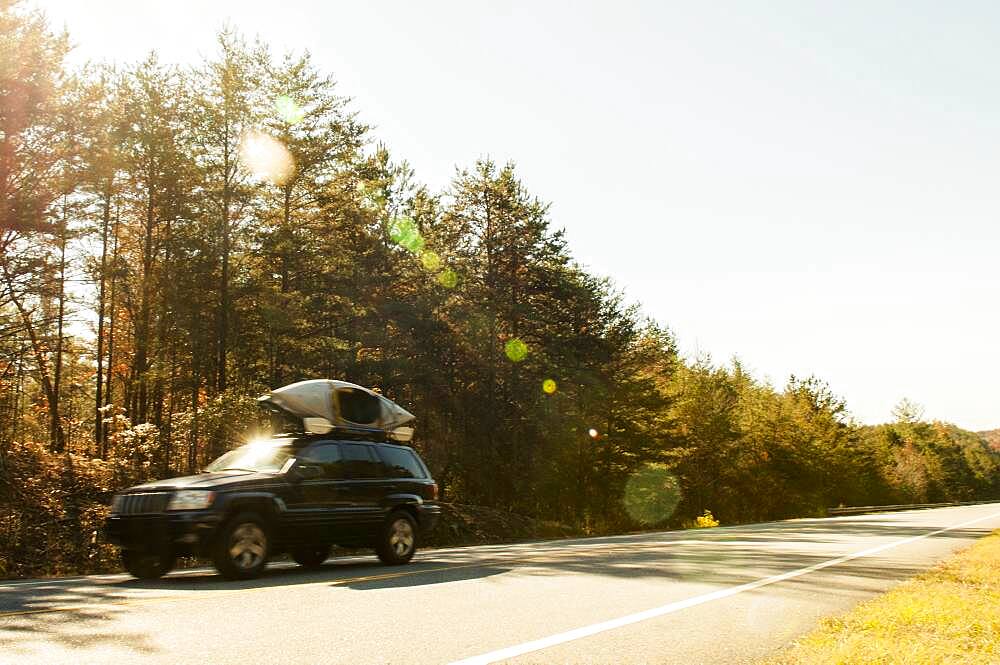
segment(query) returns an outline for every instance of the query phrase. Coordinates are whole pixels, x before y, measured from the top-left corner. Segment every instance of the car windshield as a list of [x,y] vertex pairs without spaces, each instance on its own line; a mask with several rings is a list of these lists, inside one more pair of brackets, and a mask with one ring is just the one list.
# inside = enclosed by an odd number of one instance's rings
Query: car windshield
[[274,473],[278,472],[293,455],[294,449],[287,445],[271,445],[249,444],[225,453],[205,468],[205,472],[212,472],[230,470],[239,470]]

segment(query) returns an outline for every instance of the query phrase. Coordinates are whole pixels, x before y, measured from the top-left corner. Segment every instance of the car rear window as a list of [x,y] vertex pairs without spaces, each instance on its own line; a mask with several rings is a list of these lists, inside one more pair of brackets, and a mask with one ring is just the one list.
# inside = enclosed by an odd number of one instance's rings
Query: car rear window
[[380,446],[377,451],[385,464],[389,477],[402,478],[425,478],[426,475],[421,464],[414,453],[407,449],[384,446]]

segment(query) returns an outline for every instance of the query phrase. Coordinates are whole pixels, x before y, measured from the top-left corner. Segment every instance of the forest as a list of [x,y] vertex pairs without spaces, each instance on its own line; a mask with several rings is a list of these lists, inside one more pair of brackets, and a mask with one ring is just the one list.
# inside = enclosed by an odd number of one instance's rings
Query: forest
[[[280,54],[228,27],[219,33],[213,54],[195,67],[175,66],[152,55],[138,63],[69,67],[70,36],[53,31],[43,14],[23,3],[0,3],[0,576],[108,570],[115,566],[99,534],[113,492],[144,480],[191,473],[239,443],[265,433],[255,397],[273,388],[306,378],[338,378],[375,388],[419,416],[414,446],[428,462],[446,501],[497,508],[598,533],[679,524],[709,510],[724,524],[824,514],[826,507],[1000,498],[1000,447],[949,423],[925,421],[917,404],[902,401],[887,424],[862,426],[828,385],[816,377],[791,377],[780,387],[754,377],[741,362],[682,357],[671,329],[651,319],[610,280],[578,265],[543,199],[525,189],[514,166],[485,159],[457,167],[449,188],[434,192],[365,125],[363,113],[307,53]],[[668,497],[662,512],[643,509]]]

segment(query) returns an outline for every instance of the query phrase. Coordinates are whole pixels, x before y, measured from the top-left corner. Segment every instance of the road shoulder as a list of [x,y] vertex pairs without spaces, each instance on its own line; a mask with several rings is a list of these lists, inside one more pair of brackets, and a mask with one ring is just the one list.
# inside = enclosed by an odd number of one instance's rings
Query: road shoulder
[[762,665],[788,665],[838,663],[905,663],[909,665],[929,665],[946,662],[995,664],[1000,658],[1000,529],[992,534],[926,572],[871,600],[864,602],[844,616],[825,619],[815,631],[796,641],[792,647],[764,661]]

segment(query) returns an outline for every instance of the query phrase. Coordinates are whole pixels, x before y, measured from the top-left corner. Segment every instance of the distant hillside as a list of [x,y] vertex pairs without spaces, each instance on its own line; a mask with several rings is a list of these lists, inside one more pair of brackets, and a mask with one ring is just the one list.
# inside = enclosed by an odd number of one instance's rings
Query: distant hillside
[[988,443],[993,450],[1000,452],[1000,429],[995,429],[991,430],[983,431],[976,433]]

